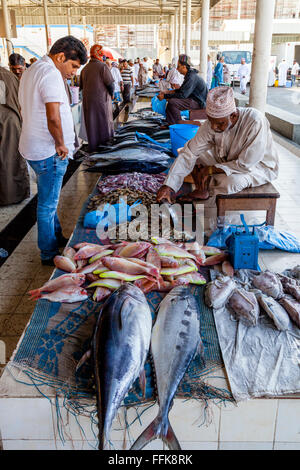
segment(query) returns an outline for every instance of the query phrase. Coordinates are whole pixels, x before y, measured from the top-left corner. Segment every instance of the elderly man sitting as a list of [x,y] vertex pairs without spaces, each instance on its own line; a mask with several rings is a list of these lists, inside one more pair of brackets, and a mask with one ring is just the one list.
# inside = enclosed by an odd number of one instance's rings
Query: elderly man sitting
[[278,175],[278,154],[273,140],[268,121],[262,113],[253,108],[236,108],[232,89],[228,87],[218,87],[211,90],[208,94],[206,105],[207,121],[202,125],[194,138],[188,141],[171,167],[164,184],[160,189],[157,196],[158,203],[165,199],[172,203],[172,191],[177,192],[183,184],[184,178],[192,172],[196,187],[195,190],[182,199],[187,201],[200,200],[205,200],[218,194],[229,194],[236,193],[246,188],[259,186],[274,180]]

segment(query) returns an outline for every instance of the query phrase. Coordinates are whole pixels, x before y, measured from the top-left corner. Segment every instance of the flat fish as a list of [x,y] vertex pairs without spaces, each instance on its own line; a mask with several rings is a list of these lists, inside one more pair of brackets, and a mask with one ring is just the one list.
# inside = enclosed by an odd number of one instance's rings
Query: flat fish
[[168,415],[178,386],[197,351],[202,345],[200,334],[200,313],[198,304],[196,299],[188,287],[180,286],[170,291],[160,304],[155,324],[153,328],[151,339],[151,350],[155,371],[159,408],[158,415],[139,437],[132,446],[131,450],[139,450],[146,446],[152,439],[161,438],[171,450],[180,450],[181,448],[169,421]]
[[209,283],[208,284],[205,291],[205,302],[207,306],[211,307],[216,309],[221,308],[225,305],[229,297],[237,286],[232,278],[225,276],[219,276],[216,280]]
[[284,308],[287,312],[293,322],[300,328],[300,302],[298,302],[292,297],[287,295],[282,298],[281,298],[279,302]]
[[279,299],[283,294],[283,290],[281,282],[275,274],[269,271],[265,271],[258,275],[254,276],[252,282],[255,287],[259,289],[265,294],[274,298],[275,299]]
[[149,350],[152,324],[151,312],[144,294],[139,288],[131,284],[127,283],[111,294],[104,304],[96,325],[92,343],[92,355],[94,364],[99,432],[99,449],[103,449],[105,444],[109,439],[111,425],[119,407],[136,378],[144,373],[144,364]]
[[238,320],[240,320],[248,326],[256,326],[258,319],[260,311],[258,303],[255,294],[251,292],[249,292],[242,288],[238,288],[233,292],[228,301],[228,304],[235,314]]
[[267,314],[273,321],[277,329],[281,331],[285,331],[289,329],[291,325],[289,316],[284,308],[273,298],[267,296],[263,294],[257,294],[257,298],[260,305]]

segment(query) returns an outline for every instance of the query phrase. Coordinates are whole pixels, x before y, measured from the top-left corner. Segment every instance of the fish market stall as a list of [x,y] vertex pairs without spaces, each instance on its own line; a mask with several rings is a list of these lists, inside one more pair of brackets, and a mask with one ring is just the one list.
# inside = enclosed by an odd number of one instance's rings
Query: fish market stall
[[[298,295],[298,281],[286,273],[273,273],[272,286],[278,287],[279,293],[267,291],[266,282],[255,270],[250,276],[233,270],[224,251],[191,243],[174,243],[158,238],[139,241],[115,240],[99,241],[96,229],[86,224],[87,216],[102,203],[116,204],[119,195],[126,196],[130,205],[138,198],[150,204],[172,160],[167,148],[157,161],[150,162],[153,173],[143,166],[136,168],[136,160],[124,158],[128,172],[124,170],[121,179],[108,156],[126,147],[126,154],[118,153],[118,159],[130,154],[136,130],[132,124],[124,127],[126,144],[120,131],[108,152],[90,155],[85,158],[85,170],[100,170],[102,175],[84,205],[70,240],[62,256],[56,258],[56,268],[49,282],[30,292],[32,299],[37,301],[34,312],[0,380],[0,397],[1,431],[4,448],[73,449],[95,449],[103,447],[113,449],[162,449],[168,446],[172,449],[264,449],[283,448],[285,444],[298,444],[299,375],[297,346],[299,338],[298,318],[293,296]],[[118,390],[108,387],[101,408],[97,399],[99,384],[109,384],[111,377],[117,378]],[[276,300],[285,312],[275,323],[272,306]],[[129,381],[124,380],[130,364],[134,372]],[[111,344],[112,335],[119,343],[116,351]],[[156,135],[154,140],[164,144],[165,136]],[[158,395],[163,422],[158,419]],[[150,126],[139,125],[139,132],[147,131]],[[123,394],[120,401],[117,396],[120,389]],[[258,376],[266,381],[255,381]],[[97,415],[101,416],[99,429]]]

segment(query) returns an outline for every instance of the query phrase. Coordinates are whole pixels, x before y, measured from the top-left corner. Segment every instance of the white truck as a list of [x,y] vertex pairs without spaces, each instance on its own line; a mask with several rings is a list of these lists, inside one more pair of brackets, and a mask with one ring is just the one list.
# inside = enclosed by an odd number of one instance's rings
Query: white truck
[[230,71],[233,83],[234,82],[239,82],[240,80],[237,74],[239,68],[241,64],[241,59],[244,58],[247,65],[248,65],[249,71],[249,82],[250,80],[252,61],[252,54],[250,51],[244,50],[225,50],[221,52],[221,53],[224,58],[224,62],[228,67]]

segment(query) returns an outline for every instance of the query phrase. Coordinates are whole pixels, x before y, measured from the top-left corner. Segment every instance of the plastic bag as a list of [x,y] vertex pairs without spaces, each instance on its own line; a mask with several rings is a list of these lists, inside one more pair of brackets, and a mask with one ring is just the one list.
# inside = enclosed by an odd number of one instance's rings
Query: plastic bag
[[84,228],[96,228],[99,223],[103,223],[103,227],[108,227],[115,224],[120,224],[131,220],[131,209],[138,205],[142,202],[139,200],[130,206],[125,203],[124,199],[121,199],[121,203],[113,204],[106,203],[102,210],[98,210],[89,212],[85,214],[83,225],[84,225]]
[[[267,250],[276,248],[284,251],[296,253],[300,253],[300,240],[295,237],[294,235],[287,232],[277,230],[273,227],[268,225],[264,225],[256,227],[256,231],[259,238],[259,249],[267,249]],[[208,246],[217,247],[217,248],[226,249],[226,241],[231,234],[235,232],[235,229],[233,225],[224,225],[224,227],[218,227],[212,234],[209,239],[207,243]]]
[[151,101],[152,109],[155,112],[164,116],[166,116],[166,106],[167,102],[166,99],[160,101],[157,96],[159,95],[155,95],[152,99]]

